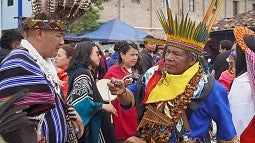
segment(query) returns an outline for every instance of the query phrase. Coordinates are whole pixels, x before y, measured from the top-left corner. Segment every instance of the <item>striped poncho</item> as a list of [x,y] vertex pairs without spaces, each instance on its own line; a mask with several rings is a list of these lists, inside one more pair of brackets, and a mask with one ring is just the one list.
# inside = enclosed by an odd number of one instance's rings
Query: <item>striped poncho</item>
[[30,107],[27,111],[29,116],[36,116],[46,112],[44,121],[42,127],[42,133],[46,138],[47,142],[57,143],[61,143],[66,142],[67,136],[67,129],[66,125],[65,114],[59,97],[55,95],[54,89],[52,84],[46,79],[46,75],[40,68],[35,59],[30,55],[26,49],[17,49],[19,50],[14,50],[8,55],[5,58],[1,63],[0,68],[0,102],[7,98],[15,93],[24,89],[28,89],[31,96],[27,97],[22,101],[17,103],[16,105],[29,105]]

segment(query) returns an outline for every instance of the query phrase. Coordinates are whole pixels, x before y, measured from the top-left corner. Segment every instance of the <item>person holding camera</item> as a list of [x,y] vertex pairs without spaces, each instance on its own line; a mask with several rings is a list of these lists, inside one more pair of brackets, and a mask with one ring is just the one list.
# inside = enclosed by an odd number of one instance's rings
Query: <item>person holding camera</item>
[[[126,41],[119,41],[118,44],[120,46],[119,49],[118,64],[112,66],[107,72],[104,77],[106,79],[116,78],[115,79],[126,81],[125,82],[126,85],[130,84],[135,80],[139,78],[139,76],[142,72],[142,70],[139,70],[139,58],[139,53],[138,48],[136,44],[132,43],[131,44]],[[130,105],[126,106],[121,105],[119,101],[119,99],[118,99],[113,102],[113,104],[117,111],[118,115],[113,117],[114,124],[116,133],[116,137],[118,141],[121,141],[127,139],[128,137],[136,135],[137,131],[138,124],[137,117],[137,111],[135,106],[134,106],[130,108]]]

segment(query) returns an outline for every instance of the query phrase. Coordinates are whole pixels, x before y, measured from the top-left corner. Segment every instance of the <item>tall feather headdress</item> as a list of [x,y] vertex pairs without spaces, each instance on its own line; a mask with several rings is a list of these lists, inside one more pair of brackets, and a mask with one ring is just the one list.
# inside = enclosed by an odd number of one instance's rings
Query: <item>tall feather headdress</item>
[[177,17],[176,15],[173,19],[171,8],[170,10],[168,0],[166,0],[167,10],[167,17],[165,17],[162,10],[157,11],[157,16],[160,22],[167,37],[167,40],[147,39],[143,39],[146,41],[150,41],[157,44],[166,44],[175,47],[179,48],[196,53],[196,54],[200,54],[206,43],[209,36],[209,33],[222,5],[224,0],[221,0],[216,9],[215,9],[213,14],[212,14],[216,1],[217,0],[212,0],[212,1],[202,21],[198,24],[197,24],[189,18],[187,13],[185,16],[182,16],[180,21],[179,22]]
[[69,29],[69,25],[71,24],[80,17],[84,14],[84,12],[88,10],[91,3],[91,0],[33,0],[31,1],[32,9],[32,15],[31,17],[24,20],[22,22],[23,29],[36,28],[44,29],[61,30],[66,31]]

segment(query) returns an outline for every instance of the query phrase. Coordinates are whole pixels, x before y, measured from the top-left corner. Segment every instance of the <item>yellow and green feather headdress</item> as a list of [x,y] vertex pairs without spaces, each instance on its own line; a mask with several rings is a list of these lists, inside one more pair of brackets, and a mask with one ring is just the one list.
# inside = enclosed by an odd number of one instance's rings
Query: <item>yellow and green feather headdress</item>
[[[224,0],[221,0],[221,1],[217,7],[213,14],[212,13],[216,0],[212,0],[212,1],[204,17],[203,21],[196,25],[195,21],[193,21],[188,17],[187,13],[186,16],[182,16],[180,23],[176,15],[174,20],[172,14],[170,7],[169,9],[169,5],[168,0],[166,0],[167,10],[167,19],[164,14],[162,10],[157,11],[157,16],[160,22],[167,37],[167,40],[148,39],[144,39],[145,41],[149,41],[158,44],[166,44],[175,47],[179,48],[196,53],[196,54],[200,54],[206,43],[209,36],[209,33],[222,5]],[[209,20],[210,16],[212,18]]]

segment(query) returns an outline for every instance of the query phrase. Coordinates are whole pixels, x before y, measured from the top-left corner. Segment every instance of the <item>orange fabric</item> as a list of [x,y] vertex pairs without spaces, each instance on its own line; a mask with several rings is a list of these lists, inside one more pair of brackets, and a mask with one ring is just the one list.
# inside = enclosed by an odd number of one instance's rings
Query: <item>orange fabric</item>
[[63,92],[63,98],[66,103],[66,100],[68,92],[68,76],[67,72],[66,72],[63,70],[62,70],[58,72],[58,76],[61,81],[61,88]]

